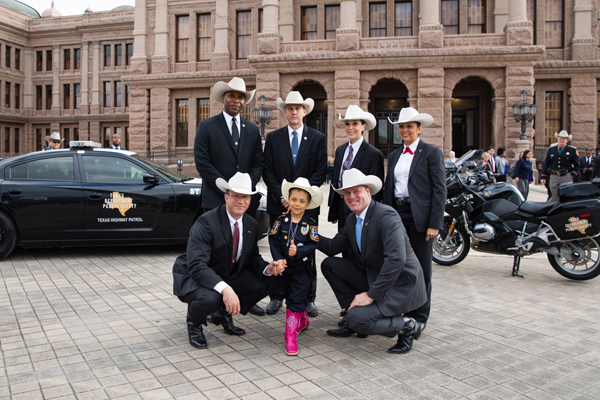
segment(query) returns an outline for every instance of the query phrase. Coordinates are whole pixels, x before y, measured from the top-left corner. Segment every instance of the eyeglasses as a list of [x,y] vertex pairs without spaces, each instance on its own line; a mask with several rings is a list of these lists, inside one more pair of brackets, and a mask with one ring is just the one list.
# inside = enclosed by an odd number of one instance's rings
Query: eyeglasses
[[55,144],[60,143],[60,141],[56,140],[52,140],[51,142]]

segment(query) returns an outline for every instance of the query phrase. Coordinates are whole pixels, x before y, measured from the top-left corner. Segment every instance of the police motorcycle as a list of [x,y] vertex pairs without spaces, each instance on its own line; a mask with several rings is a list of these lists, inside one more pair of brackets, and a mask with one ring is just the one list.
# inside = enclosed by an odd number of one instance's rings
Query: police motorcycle
[[442,265],[455,265],[464,259],[471,248],[476,251],[514,256],[512,276],[519,276],[520,261],[522,257],[541,252],[545,252],[552,267],[564,277],[575,280],[589,280],[600,274],[600,247],[598,239],[600,232],[600,181],[562,185],[559,189],[560,203],[539,203],[525,200],[515,187],[507,183],[494,183],[490,174],[477,168],[474,161],[481,156],[481,150],[471,150],[455,163],[446,163],[447,202],[443,228],[433,242],[433,260]]

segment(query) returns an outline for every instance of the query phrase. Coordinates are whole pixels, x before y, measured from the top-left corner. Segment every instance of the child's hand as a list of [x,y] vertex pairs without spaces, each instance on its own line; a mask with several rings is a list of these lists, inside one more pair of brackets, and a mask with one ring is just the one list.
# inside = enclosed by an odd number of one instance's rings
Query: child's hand
[[278,260],[278,269],[279,275],[282,275],[284,271],[286,268],[286,260],[284,259],[280,259],[282,260]]
[[292,256],[296,256],[297,252],[297,248],[295,244],[294,245],[294,240],[292,240],[289,249],[289,256],[294,257]]

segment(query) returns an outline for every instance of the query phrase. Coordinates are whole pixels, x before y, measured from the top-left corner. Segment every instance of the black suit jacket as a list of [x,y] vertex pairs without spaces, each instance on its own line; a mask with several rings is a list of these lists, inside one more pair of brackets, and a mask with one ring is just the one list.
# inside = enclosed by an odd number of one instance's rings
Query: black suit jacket
[[[418,232],[424,233],[429,228],[442,230],[443,219],[447,195],[443,155],[440,149],[426,143],[421,139],[415,152],[410,168],[408,186],[412,215]],[[386,182],[384,186],[383,203],[392,206],[394,202],[395,179],[394,170],[403,150],[402,147],[393,152],[389,158]]]
[[[268,188],[267,212],[272,215],[281,215],[286,210],[281,203],[281,186],[284,179],[291,183],[299,177],[303,177],[309,180],[310,184],[320,187],[326,178],[327,155],[327,147],[326,138],[324,134],[305,125],[299,148],[296,164],[294,165],[292,156],[287,124],[283,127],[267,134],[264,153],[265,157],[265,164],[263,179]],[[319,215],[319,208],[312,210],[308,210],[309,215]]]
[[319,236],[319,249],[327,255],[332,256],[350,248],[358,255],[358,260],[352,260],[361,268],[365,269],[369,286],[368,296],[372,298],[385,316],[396,316],[413,310],[424,304],[427,299],[423,273],[418,260],[411,246],[403,224],[397,212],[390,207],[371,200],[363,225],[361,240],[362,253],[358,251],[355,234],[356,214],[351,212],[346,221],[346,226],[332,239]]
[[[177,258],[173,267],[173,293],[182,300],[185,295],[201,287],[213,289],[216,284],[222,281],[227,281],[230,277],[230,268],[233,249],[233,240],[225,204],[204,214],[195,222],[191,229],[186,252]],[[243,239],[243,248],[234,273],[243,269],[248,269],[261,278],[264,268],[269,264],[263,260],[259,252],[257,242],[260,236],[258,224],[251,216],[243,214],[243,232],[240,232]]]
[[599,154],[595,156],[593,160],[593,166],[592,179],[595,178],[600,177],[600,154]]
[[[383,153],[368,143],[363,138],[363,142],[354,156],[352,161],[351,168],[356,168],[366,175],[374,175],[380,178],[383,183],[384,179]],[[344,153],[350,142],[346,143],[338,147],[335,152],[333,175],[328,203],[329,207],[328,221],[334,221],[338,220],[340,213],[344,208],[344,202],[340,195],[332,189],[339,189],[339,181],[341,169],[344,161]],[[381,201],[383,190],[373,196],[373,200],[377,201]]]
[[258,126],[241,117],[239,149],[237,155],[234,148],[234,144],[223,114],[220,113],[199,123],[196,134],[194,152],[196,167],[203,180],[202,185],[202,208],[213,209],[225,203],[223,193],[216,186],[216,179],[220,177],[227,181],[237,172],[248,173],[252,179],[253,189],[261,177],[264,161],[261,139]]
[[592,171],[584,171],[589,168],[593,168],[594,166],[595,157],[591,156],[591,162],[587,162],[587,156],[586,158],[585,155],[580,157],[581,175],[581,180],[584,181],[590,181],[592,177]]

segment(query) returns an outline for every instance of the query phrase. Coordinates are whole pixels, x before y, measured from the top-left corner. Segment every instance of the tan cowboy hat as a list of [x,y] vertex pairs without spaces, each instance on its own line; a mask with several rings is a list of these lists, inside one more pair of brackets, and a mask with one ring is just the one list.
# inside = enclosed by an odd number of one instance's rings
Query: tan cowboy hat
[[568,134],[569,133],[565,130],[562,130],[558,133],[555,132],[555,138],[560,138],[558,137],[567,138],[569,142],[570,141],[572,140],[572,135]]
[[213,96],[216,101],[223,104],[223,95],[227,92],[238,92],[244,94],[246,98],[244,103],[250,103],[255,95],[256,89],[251,91],[247,91],[245,82],[242,78],[234,77],[227,83],[220,81],[215,84],[213,88]]
[[346,111],[345,118],[343,118],[339,114],[339,120],[343,121],[352,120],[361,120],[365,122],[366,126],[365,130],[369,131],[375,128],[376,124],[375,118],[372,114],[368,112],[364,112],[359,106],[355,105],[349,105]]
[[382,187],[382,182],[377,176],[371,175],[365,175],[359,170],[355,168],[352,168],[345,171],[342,177],[344,186],[338,189],[334,189],[337,193],[343,195],[343,191],[346,189],[357,186],[368,186],[371,190],[371,195],[374,195],[380,191]]
[[287,202],[289,198],[289,192],[295,188],[304,190],[310,194],[311,198],[311,203],[306,209],[313,209],[318,208],[322,204],[323,198],[323,194],[318,186],[311,186],[308,179],[300,177],[296,179],[293,183],[289,182],[284,179],[281,187],[282,195]]
[[59,132],[53,132],[50,136],[46,136],[46,141],[56,140],[61,141],[61,142],[65,140],[61,138]]
[[277,99],[277,103],[278,107],[282,113],[285,113],[285,109],[286,105],[291,104],[298,104],[303,106],[306,110],[307,115],[313,110],[314,106],[314,100],[310,98],[304,99],[301,94],[297,91],[291,91],[287,96],[285,102],[280,98]]
[[223,178],[216,178],[216,184],[219,189],[225,193],[229,190],[241,194],[252,195],[257,193],[257,191],[252,191],[252,181],[249,174],[245,173],[238,172],[226,182]]
[[419,122],[422,127],[427,127],[433,123],[433,117],[426,113],[420,113],[415,109],[411,107],[401,109],[398,120],[394,122],[388,117],[389,122],[394,125],[398,125],[402,123],[411,122]]

